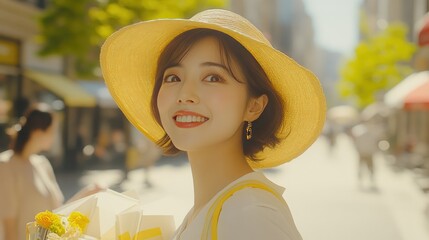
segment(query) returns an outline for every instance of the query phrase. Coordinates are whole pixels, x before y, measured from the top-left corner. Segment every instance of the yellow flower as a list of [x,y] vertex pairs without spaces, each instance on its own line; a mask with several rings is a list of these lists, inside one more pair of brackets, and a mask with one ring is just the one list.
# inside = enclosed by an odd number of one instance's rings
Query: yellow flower
[[49,229],[50,227],[54,222],[55,221],[59,220],[59,217],[55,214],[49,211],[39,212],[35,217],[36,223],[40,226],[44,228]]
[[41,227],[49,230],[49,235],[48,239],[56,240],[57,239],[76,239],[85,231],[86,227],[89,222],[89,220],[86,216],[81,213],[76,211],[71,213],[67,219],[64,217],[49,211],[39,213],[35,216],[36,224]]
[[65,229],[60,219],[57,220],[59,221],[54,221],[52,225],[50,226],[49,231],[50,231],[59,235],[60,236],[64,234],[65,233]]
[[80,229],[78,230],[82,233],[84,232],[89,221],[88,217],[87,217],[81,213],[76,211],[73,211],[68,218],[68,221],[70,225],[71,226]]

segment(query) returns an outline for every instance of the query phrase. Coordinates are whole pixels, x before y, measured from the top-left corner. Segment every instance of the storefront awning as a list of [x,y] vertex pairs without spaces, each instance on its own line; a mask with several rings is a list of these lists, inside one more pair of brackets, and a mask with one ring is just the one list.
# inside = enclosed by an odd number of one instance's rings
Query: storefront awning
[[426,82],[426,83],[418,87],[409,93],[406,97],[404,101],[404,108],[410,110],[429,110],[429,81]]
[[27,70],[24,72],[24,76],[29,79],[42,86],[50,91],[55,95],[64,101],[65,105],[69,107],[95,107],[97,103],[96,98],[86,91],[77,83],[73,81],[62,75],[57,74],[45,73],[31,70]]
[[90,81],[86,80],[81,80],[83,81],[78,81],[78,84],[84,89],[88,92],[92,94],[97,100],[99,106],[103,108],[118,108],[111,95],[107,87],[103,81],[99,81],[93,80]]
[[[387,106],[394,108],[401,109],[405,107],[405,101],[407,97],[411,93],[415,90],[420,88],[429,82],[429,71],[421,71],[423,72],[414,73],[407,77],[394,87],[385,94],[384,100]],[[422,90],[418,90],[418,93],[422,93],[427,99],[427,94],[424,87]],[[420,96],[419,99],[409,99],[411,104],[416,104],[416,100],[421,100]],[[416,94],[411,94],[414,95]]]

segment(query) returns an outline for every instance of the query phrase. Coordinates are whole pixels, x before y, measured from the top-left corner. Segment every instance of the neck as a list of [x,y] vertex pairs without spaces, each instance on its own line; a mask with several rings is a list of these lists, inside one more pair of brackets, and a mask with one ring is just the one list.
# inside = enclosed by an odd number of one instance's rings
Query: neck
[[188,156],[192,171],[194,187],[194,216],[198,213],[201,208],[220,191],[230,183],[242,176],[253,171],[246,161],[243,152],[231,152],[227,145],[226,149],[221,149],[217,148],[212,151],[196,152],[188,152]]
[[24,147],[21,152],[17,153],[14,154],[20,157],[19,158],[26,160],[29,160],[31,155],[36,154],[39,152],[34,144],[30,144],[30,142],[28,142]]

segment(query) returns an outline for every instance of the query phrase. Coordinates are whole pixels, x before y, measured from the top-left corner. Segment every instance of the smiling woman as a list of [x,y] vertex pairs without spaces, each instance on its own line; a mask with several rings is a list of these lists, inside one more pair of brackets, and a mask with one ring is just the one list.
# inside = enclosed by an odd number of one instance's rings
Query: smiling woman
[[[106,40],[101,53],[101,64],[105,81],[118,105],[131,122],[147,136],[162,147],[167,155],[182,151],[186,152],[191,166],[194,186],[194,204],[176,233],[174,239],[282,239],[297,240],[301,239],[288,206],[282,196],[284,189],[268,180],[258,169],[277,166],[293,159],[307,149],[319,135],[325,119],[325,102],[319,81],[313,74],[282,53],[273,48],[263,34],[244,18],[232,12],[217,9],[201,12],[189,20],[167,19],[143,22],[121,29]],[[150,113],[154,118],[147,118]]]

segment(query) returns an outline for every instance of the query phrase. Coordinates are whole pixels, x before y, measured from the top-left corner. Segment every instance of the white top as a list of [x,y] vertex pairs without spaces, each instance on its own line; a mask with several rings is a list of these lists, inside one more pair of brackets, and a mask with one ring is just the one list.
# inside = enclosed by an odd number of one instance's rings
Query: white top
[[[252,240],[268,239],[273,240],[302,240],[302,239],[296,227],[288,206],[271,192],[257,188],[245,188],[238,191],[225,201],[219,218],[218,227],[218,240],[237,240],[241,239]],[[285,189],[269,181],[262,172],[253,172],[243,176],[231,183],[221,191],[214,196],[201,210],[192,222],[186,227],[187,215],[183,222],[176,232],[172,240],[190,240],[201,239],[201,235],[204,227],[204,222],[209,209],[220,195],[232,186],[240,182],[250,180],[256,180],[266,184],[282,195]]]
[[58,185],[50,162],[44,156],[36,155],[31,156],[29,161],[12,157],[14,152],[8,151],[0,153],[0,193],[2,193],[2,197],[0,197],[0,220],[4,218],[16,218],[18,226],[18,239],[25,239],[25,227],[26,223],[34,221],[35,215],[39,212],[47,210],[53,210],[62,204],[64,197]]

